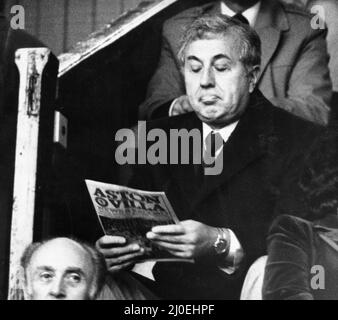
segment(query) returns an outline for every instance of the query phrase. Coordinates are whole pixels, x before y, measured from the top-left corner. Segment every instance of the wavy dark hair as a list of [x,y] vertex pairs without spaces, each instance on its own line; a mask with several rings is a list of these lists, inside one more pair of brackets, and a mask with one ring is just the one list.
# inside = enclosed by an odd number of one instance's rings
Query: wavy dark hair
[[338,204],[338,128],[331,128],[318,138],[310,149],[305,161],[305,165],[298,184],[302,192],[305,205],[310,212],[308,213],[311,219],[318,219],[330,214],[337,214]]
[[235,51],[236,49],[240,60],[244,65],[247,70],[250,71],[252,67],[259,66],[261,62],[261,42],[259,36],[251,27],[236,20],[221,14],[215,15],[203,15],[192,22],[186,29],[182,37],[178,54],[178,58],[182,67],[185,62],[185,52],[188,46],[193,42],[197,40],[212,39],[219,37],[227,37],[231,36],[234,40]]

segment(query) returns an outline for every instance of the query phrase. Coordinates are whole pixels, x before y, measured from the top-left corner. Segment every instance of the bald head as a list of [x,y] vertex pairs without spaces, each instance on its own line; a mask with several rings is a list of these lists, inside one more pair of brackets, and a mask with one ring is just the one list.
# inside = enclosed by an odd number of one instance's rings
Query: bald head
[[98,252],[93,248],[80,242],[67,238],[56,238],[42,243],[36,243],[29,246],[26,250],[22,258],[22,266],[24,270],[25,278],[25,292],[27,298],[35,300],[47,300],[51,299],[64,300],[79,300],[94,299],[103,282],[105,267],[104,261]]

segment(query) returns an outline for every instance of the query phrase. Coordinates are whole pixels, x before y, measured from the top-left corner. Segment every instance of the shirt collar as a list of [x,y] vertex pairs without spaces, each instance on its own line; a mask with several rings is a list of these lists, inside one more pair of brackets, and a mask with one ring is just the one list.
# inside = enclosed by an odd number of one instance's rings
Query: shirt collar
[[239,121],[236,121],[222,128],[217,130],[213,130],[210,126],[203,122],[202,124],[203,130],[203,142],[204,142],[206,138],[211,131],[218,132],[221,136],[223,138],[224,142],[227,142],[230,136],[235,129]]
[[[254,5],[241,13],[249,22],[250,26],[252,27],[254,26],[260,9],[261,4],[261,0]],[[222,1],[221,2],[221,13],[228,16],[232,17],[237,13],[232,10]]]

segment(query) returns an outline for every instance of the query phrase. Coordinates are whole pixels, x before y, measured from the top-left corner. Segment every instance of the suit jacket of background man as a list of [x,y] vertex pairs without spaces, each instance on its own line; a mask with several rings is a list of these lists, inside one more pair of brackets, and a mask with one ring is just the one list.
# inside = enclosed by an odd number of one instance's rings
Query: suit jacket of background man
[[[292,216],[282,216],[278,217],[271,228],[268,239],[268,251],[269,255],[266,268],[263,289],[263,299],[276,300],[338,300],[338,219],[335,213],[315,222],[311,222]],[[311,287],[311,283],[322,285],[318,289]]]
[[[246,261],[243,266],[243,271],[258,257],[265,254],[265,241],[269,224],[275,213],[288,211],[289,203],[288,197],[283,197],[290,185],[297,177],[301,160],[313,138],[322,128],[275,107],[257,90],[251,96],[249,107],[242,116],[236,128],[223,148],[223,172],[217,176],[202,176],[201,166],[192,164],[184,165],[137,165],[130,186],[147,190],[165,191],[174,209],[180,220],[193,219],[211,226],[232,228],[246,253]],[[183,263],[158,263],[153,270],[159,285],[158,289],[160,295],[167,298],[222,299],[239,297],[244,272],[238,272],[236,275],[230,276],[217,268],[207,258],[195,264]],[[147,129],[160,128],[167,132],[168,138],[170,129],[202,129],[202,123],[193,112],[188,114],[147,122]],[[189,152],[193,150],[190,145]]]
[[[263,0],[254,28],[260,37],[262,44],[262,55],[261,72],[258,83],[258,87],[267,98],[275,105],[308,120],[321,124],[326,124],[329,118],[332,89],[328,66],[328,56],[326,46],[326,30],[315,30],[311,28],[311,16],[297,7],[282,4],[275,0]],[[156,118],[168,114],[169,106],[174,99],[186,93],[180,69],[180,65],[177,56],[180,44],[180,40],[185,28],[195,19],[205,14],[220,13],[220,6],[218,1],[202,6],[186,10],[166,22],[163,27],[162,48],[158,67],[148,87],[147,99],[140,107],[140,118]]]

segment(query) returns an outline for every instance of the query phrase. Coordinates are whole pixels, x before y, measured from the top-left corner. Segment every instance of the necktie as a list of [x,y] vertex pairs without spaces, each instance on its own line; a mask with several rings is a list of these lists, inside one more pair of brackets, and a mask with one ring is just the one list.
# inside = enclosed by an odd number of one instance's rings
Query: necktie
[[218,150],[222,147],[223,143],[223,139],[221,135],[217,132],[211,131],[207,136],[205,140],[205,148],[203,156],[203,163],[205,167],[213,166],[215,159],[216,154]]
[[241,13],[237,13],[234,17],[233,15],[233,19],[238,21],[244,24],[249,25],[249,22]]

